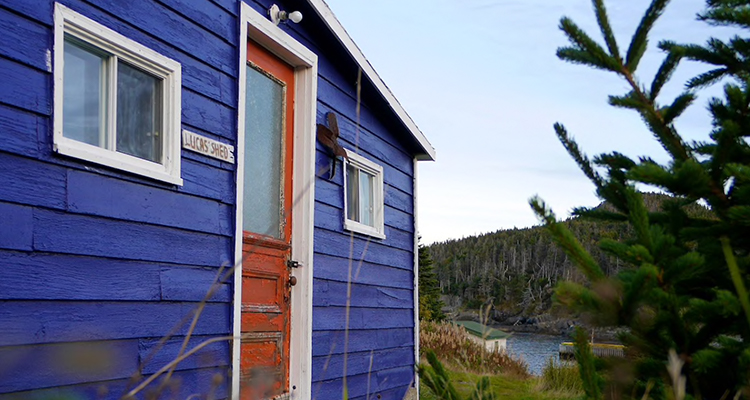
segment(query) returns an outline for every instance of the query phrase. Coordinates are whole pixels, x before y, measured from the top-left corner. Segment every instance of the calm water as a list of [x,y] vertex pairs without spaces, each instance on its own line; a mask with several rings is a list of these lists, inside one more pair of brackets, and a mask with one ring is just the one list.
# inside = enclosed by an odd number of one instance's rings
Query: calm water
[[520,356],[528,363],[530,372],[536,375],[540,375],[543,368],[549,358],[552,357],[558,361],[558,354],[559,344],[567,340],[562,336],[553,336],[536,334],[520,333],[514,333],[507,341],[507,347],[509,352],[514,355]]

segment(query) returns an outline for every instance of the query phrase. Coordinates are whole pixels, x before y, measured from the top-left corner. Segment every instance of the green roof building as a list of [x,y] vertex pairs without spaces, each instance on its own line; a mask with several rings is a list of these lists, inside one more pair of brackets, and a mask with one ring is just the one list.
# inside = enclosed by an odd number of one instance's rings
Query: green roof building
[[496,351],[505,350],[507,343],[507,338],[511,336],[510,334],[487,326],[478,322],[470,321],[454,321],[455,324],[464,328],[469,334],[469,339],[485,346],[488,351]]

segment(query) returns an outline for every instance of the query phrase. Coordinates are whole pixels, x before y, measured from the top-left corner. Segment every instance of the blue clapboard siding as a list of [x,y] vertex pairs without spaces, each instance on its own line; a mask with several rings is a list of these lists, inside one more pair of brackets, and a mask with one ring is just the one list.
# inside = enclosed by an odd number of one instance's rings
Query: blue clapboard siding
[[33,215],[32,208],[30,207],[7,203],[0,202],[0,223],[3,228],[0,232],[0,249],[32,250],[33,244]]
[[3,71],[4,77],[0,82],[0,103],[9,105],[40,114],[49,115],[52,109],[52,84],[48,73],[37,70],[13,60],[4,57],[0,57],[0,71]]
[[[162,337],[172,333],[182,336],[186,333],[195,308],[193,304],[185,302],[94,302],[32,301],[0,301],[0,346],[6,346],[77,341],[106,340],[148,337]],[[227,335],[230,331],[230,322],[231,308],[221,303],[206,304],[194,331],[195,335]]]
[[[376,399],[379,400],[403,400],[406,395],[406,391],[404,387],[396,387],[398,388],[384,390],[377,392]],[[350,400],[371,400],[373,396],[371,395],[365,395],[357,397],[351,397]],[[378,394],[381,397],[377,397]]]
[[0,55],[22,62],[29,60],[29,65],[43,71],[48,71],[50,66],[47,62],[46,54],[52,39],[47,33],[47,29],[43,25],[32,22],[20,15],[11,12],[0,7],[0,30],[4,35],[3,39],[5,43],[17,42],[26,44],[23,46],[0,46]]
[[[339,139],[349,144],[351,148],[355,148],[363,151],[373,156],[386,165],[391,165],[407,174],[412,168],[411,158],[401,149],[378,134],[383,132],[384,128],[380,126],[373,129],[369,129],[360,121],[360,127],[357,131],[356,117],[343,116],[338,118],[341,135]],[[350,101],[338,108],[334,105],[325,102],[320,100],[317,115],[322,123],[323,117],[327,112],[336,111],[342,107],[349,107],[356,108],[356,101],[350,98]],[[326,90],[336,93],[336,87],[330,84],[322,78],[319,87],[319,96],[326,96]]]
[[38,135],[40,131],[46,134],[46,127],[45,120],[31,113],[16,108],[0,105],[0,130],[3,134],[0,144],[0,150],[25,156],[34,157],[38,155],[39,151]]
[[[144,375],[155,372],[176,356],[194,313],[212,285],[222,265],[233,261],[235,165],[183,151],[182,168],[183,186],[177,187],[52,152],[53,77],[51,73],[54,1],[0,0],[0,33],[4,39],[0,52],[0,191],[0,358],[3,362],[0,396],[30,397],[50,395],[60,388],[83,398],[120,398],[142,362]],[[61,0],[66,6],[182,64],[182,119],[185,128],[236,146],[238,23],[236,15],[237,1],[153,0],[116,1],[108,0]],[[177,391],[167,397],[187,398],[192,394],[214,392],[217,398],[228,397],[229,343],[212,344],[179,365],[174,375]],[[231,283],[218,283],[197,324],[190,347],[210,338],[229,336],[232,324]],[[65,351],[74,342],[104,355],[110,366],[82,372],[67,367],[77,356]],[[175,334],[158,352],[152,352],[161,338]]]
[[0,201],[15,202],[21,204],[61,209],[66,208],[66,169],[57,166],[43,163],[30,159],[19,157],[6,153],[0,152],[0,189]]
[[162,268],[159,275],[160,279],[161,299],[171,301],[197,301],[222,302],[227,303],[232,301],[231,297],[232,291],[230,285],[226,282],[231,282],[232,276],[227,274],[227,270],[231,270],[231,265],[227,265],[228,269],[220,269],[190,268],[183,266]]
[[[409,289],[397,289],[371,285],[351,284],[351,298],[349,302],[351,307],[412,308],[412,298],[413,292]],[[340,306],[347,306],[347,283],[316,279],[313,286],[314,296],[313,306],[317,307]],[[353,275],[357,273],[358,266],[354,265]]]
[[411,269],[413,262],[413,255],[407,251],[382,244],[375,240],[366,239],[358,236],[352,237],[341,232],[333,232],[317,228],[315,230],[315,238],[314,249],[316,253],[324,254],[348,259],[352,255],[355,262],[361,260],[397,268]]
[[[212,342],[204,346],[202,344],[213,338],[209,336],[195,336],[190,338],[183,354],[201,346],[202,347],[178,365],[176,370],[184,370],[229,365],[231,358],[229,341]],[[143,374],[152,374],[177,357],[184,343],[184,337],[179,337],[165,342],[160,339],[141,339],[138,345],[138,357],[142,365]]]
[[[12,393],[5,395],[0,392],[0,399],[4,400],[33,399],[56,399],[60,398],[67,399],[121,399],[133,386],[133,382],[130,378],[104,381],[74,385],[61,386],[47,389],[39,389]],[[162,397],[172,399],[186,399],[197,393],[206,394],[212,393],[213,398],[223,399],[228,397],[228,371],[226,367],[213,367],[175,372],[170,380],[171,385],[165,385]],[[145,389],[146,393],[157,388],[162,383],[162,379],[157,379]],[[35,382],[32,375],[26,377],[31,382]],[[143,399],[145,396],[136,396]],[[138,379],[137,383],[143,381]]]
[[209,1],[201,2],[178,0],[158,0],[158,2],[174,10],[197,25],[200,25],[213,34],[224,40],[236,45],[239,37],[236,20],[232,14],[223,8],[217,7]]
[[68,172],[68,209],[74,212],[139,222],[144,222],[229,236],[233,236],[233,227],[226,223],[231,220],[231,207],[215,200],[203,199],[198,197],[181,195],[173,190],[160,189],[112,179],[96,174],[73,170]]
[[[394,389],[402,395],[399,397],[393,397],[393,399],[402,399],[408,388],[413,382],[414,372],[414,366],[400,367],[382,370],[356,375],[348,375],[347,380],[347,391],[349,398],[364,397],[368,395],[367,391],[369,390],[370,397],[375,397],[379,393],[387,390]],[[325,381],[321,381],[313,385],[313,398],[326,399],[341,399],[343,391],[343,378]]]
[[78,384],[94,381],[104,381],[127,378],[138,369],[138,340],[120,340],[101,342],[84,342],[0,348],[0,357],[3,361],[3,378],[0,382],[0,393],[16,392],[40,388]]
[[[368,330],[351,330],[347,332],[343,330],[337,331],[323,331],[313,332],[313,357],[326,356],[334,354],[343,354],[345,351],[345,339],[348,333],[349,340],[348,345],[347,352],[359,352],[413,346],[413,328],[379,328]],[[313,370],[317,373],[321,372],[318,370]]]
[[[346,354],[347,364],[346,375],[352,375],[365,374],[372,371],[377,371],[402,366],[405,360],[414,358],[413,348],[409,347],[393,348],[384,350],[357,352],[350,352]],[[330,354],[332,355],[313,357],[313,369],[323,371],[321,378],[324,380],[329,380],[344,377],[344,354]]]
[[153,261],[211,266],[216,267],[231,261],[232,239],[224,237],[150,225],[43,210],[34,210],[34,248],[39,251]]
[[159,301],[162,292],[160,276],[163,266],[157,263],[152,263],[55,254],[55,253],[35,253],[11,251],[0,251],[0,300],[96,300]]
[[[150,0],[134,0],[126,2],[110,1],[94,1],[86,2],[78,0],[66,0],[61,2],[73,9],[89,10],[87,3],[94,4],[105,9],[108,15],[106,21],[102,20],[96,22],[108,22],[112,24],[127,23],[154,37],[158,37],[164,42],[191,55],[191,56],[228,74],[236,76],[235,47],[229,42],[232,38],[221,38],[165,6]],[[112,21],[113,17],[119,19],[116,23]]]
[[[353,265],[354,269],[352,273],[351,282],[355,283],[368,284],[380,287],[390,287],[407,289],[411,289],[413,285],[413,276],[411,271],[406,269],[380,265],[367,262],[356,261]],[[314,277],[324,279],[329,281],[346,282],[350,281],[348,269],[350,260],[335,256],[330,256],[323,254],[314,254]]]
[[413,315],[410,309],[395,309],[384,307],[373,307],[365,308],[355,307],[347,308],[343,306],[327,306],[323,307],[313,307],[314,316],[313,321],[313,330],[344,330],[347,326],[347,313],[348,315],[348,329],[354,329],[409,328],[414,326]]

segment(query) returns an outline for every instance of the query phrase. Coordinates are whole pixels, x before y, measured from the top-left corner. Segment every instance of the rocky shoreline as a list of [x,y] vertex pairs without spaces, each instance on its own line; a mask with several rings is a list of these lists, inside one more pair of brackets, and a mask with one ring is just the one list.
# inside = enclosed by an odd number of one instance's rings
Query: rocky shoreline
[[523,318],[515,318],[513,319],[491,324],[493,328],[508,332],[530,333],[550,335],[565,337],[570,338],[577,324],[576,321],[567,319],[547,319],[540,315],[539,317]]
[[[500,323],[490,324],[492,328],[511,333],[530,333],[557,336],[571,341],[576,326],[581,325],[579,322],[574,320],[562,319],[542,322],[532,320],[530,323],[513,323],[515,324]],[[599,328],[594,331],[595,332],[593,340],[600,343],[606,343],[619,344],[617,337],[617,331],[613,329],[603,329]]]
[[[555,317],[547,313],[533,316],[524,316],[520,315],[512,316],[503,315],[497,312],[490,319],[489,323],[480,320],[477,312],[464,312],[454,316],[454,320],[471,320],[482,323],[499,330],[511,333],[526,333],[558,336],[564,339],[571,339],[576,326],[585,326],[590,332],[591,328],[586,326],[576,319]],[[617,331],[613,329],[599,329],[594,330],[594,340],[598,342],[611,343],[618,343],[617,336]]]

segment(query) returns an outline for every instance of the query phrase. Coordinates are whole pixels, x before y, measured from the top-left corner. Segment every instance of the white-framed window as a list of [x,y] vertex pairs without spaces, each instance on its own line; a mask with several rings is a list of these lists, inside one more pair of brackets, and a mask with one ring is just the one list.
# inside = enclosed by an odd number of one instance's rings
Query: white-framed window
[[385,239],[384,224],[383,167],[351,151],[347,151],[348,160],[344,161],[344,229],[382,239]]
[[180,158],[181,65],[174,61],[58,3],[55,7],[54,74],[54,150],[59,153],[181,186]]

